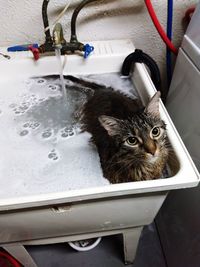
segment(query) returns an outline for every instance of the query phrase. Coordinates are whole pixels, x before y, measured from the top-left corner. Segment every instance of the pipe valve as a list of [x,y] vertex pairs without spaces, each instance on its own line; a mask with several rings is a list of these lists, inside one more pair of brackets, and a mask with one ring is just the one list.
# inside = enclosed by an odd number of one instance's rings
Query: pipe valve
[[94,51],[94,47],[88,44],[85,44],[83,48],[84,54],[84,58],[86,59],[90,54],[90,53]]

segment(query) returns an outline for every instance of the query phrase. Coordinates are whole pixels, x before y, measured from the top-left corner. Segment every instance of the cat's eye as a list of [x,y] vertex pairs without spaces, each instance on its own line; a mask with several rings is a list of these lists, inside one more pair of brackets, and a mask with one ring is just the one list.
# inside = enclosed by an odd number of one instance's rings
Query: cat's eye
[[134,146],[138,144],[138,139],[135,137],[130,137],[126,139],[126,143],[131,146]]
[[161,133],[161,131],[160,127],[155,127],[151,130],[150,135],[152,139],[154,139],[160,137]]

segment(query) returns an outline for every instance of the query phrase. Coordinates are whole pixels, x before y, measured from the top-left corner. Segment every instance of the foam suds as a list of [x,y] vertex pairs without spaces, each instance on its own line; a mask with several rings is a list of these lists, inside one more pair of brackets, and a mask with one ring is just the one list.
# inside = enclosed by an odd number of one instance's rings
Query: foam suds
[[[90,135],[87,133],[80,133],[77,118],[78,111],[85,102],[87,98],[85,93],[78,90],[70,81],[65,81],[65,85],[68,89],[67,97],[69,105],[63,99],[59,78],[45,77],[31,78],[24,81],[20,80],[8,81],[1,81],[0,86],[0,145],[1,149],[0,154],[0,198],[6,198],[20,196],[33,195],[100,186],[110,183],[103,177],[98,154],[95,147],[89,143]],[[107,74],[103,75],[91,75],[86,77],[87,79],[111,86],[123,91],[125,87],[128,95],[133,88],[133,86],[129,79],[120,79],[119,74]]]

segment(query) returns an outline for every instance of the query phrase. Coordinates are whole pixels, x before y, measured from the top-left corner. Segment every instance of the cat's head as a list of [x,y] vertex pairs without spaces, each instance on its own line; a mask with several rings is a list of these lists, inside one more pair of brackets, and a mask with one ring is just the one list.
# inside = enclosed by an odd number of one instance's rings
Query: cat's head
[[114,140],[114,142],[119,149],[120,150],[124,151],[124,155],[129,155],[129,158],[133,157],[139,161],[144,161],[152,164],[162,157],[167,155],[167,151],[168,141],[166,133],[166,128],[165,123],[161,120],[159,110],[159,104],[160,92],[157,92],[152,98],[145,109],[133,115],[132,117],[125,120],[121,120],[116,118],[104,115],[99,117],[99,121],[102,126],[106,130],[108,135]]

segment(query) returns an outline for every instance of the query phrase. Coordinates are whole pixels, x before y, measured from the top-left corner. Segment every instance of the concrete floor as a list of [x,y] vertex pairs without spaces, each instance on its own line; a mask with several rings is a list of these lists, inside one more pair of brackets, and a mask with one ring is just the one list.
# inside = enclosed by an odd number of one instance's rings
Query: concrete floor
[[27,249],[39,267],[62,267],[66,266],[73,267],[122,267],[126,266],[133,267],[167,267],[165,262],[159,240],[155,226],[154,223],[144,228],[140,239],[136,257],[134,264],[130,265],[124,265],[123,258],[123,252],[122,239],[120,235],[109,237],[104,237],[98,246],[94,249],[87,252],[79,252],[75,251],[70,247],[66,244],[60,244],[40,246],[27,246]]

